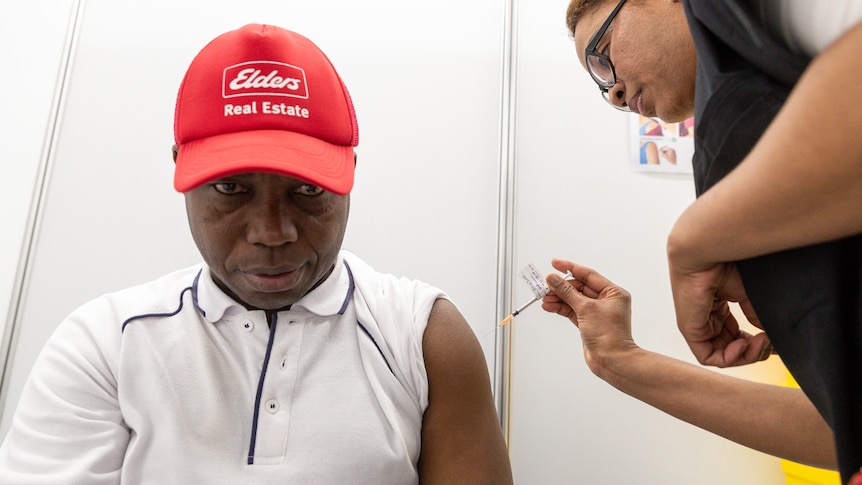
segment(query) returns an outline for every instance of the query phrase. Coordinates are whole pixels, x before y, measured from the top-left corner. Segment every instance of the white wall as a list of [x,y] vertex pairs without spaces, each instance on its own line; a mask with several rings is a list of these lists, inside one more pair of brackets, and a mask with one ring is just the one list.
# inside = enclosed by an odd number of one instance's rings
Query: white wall
[[[61,68],[68,25],[72,12],[72,0],[34,0],[0,7],[0,64],[3,68],[0,78],[0,104],[3,108],[3,114],[0,118],[0,156],[8,183],[0,193],[0,208],[2,212],[3,234],[0,238],[0,336],[3,335],[8,313],[16,308],[12,301],[19,295],[17,282],[24,270],[18,266],[24,258],[32,229],[30,218],[36,184],[41,181],[40,172],[43,151],[53,116],[55,90],[62,75]],[[5,354],[0,346],[0,363]],[[37,21],[39,28],[33,28]]]
[[[203,44],[219,33],[253,21],[282,25],[309,36],[331,57],[352,93],[360,122],[359,165],[345,244],[381,270],[422,279],[448,290],[482,341],[491,370],[508,355],[494,331],[500,307],[510,296],[498,290],[497,249],[509,241],[497,228],[499,175],[512,176],[515,227],[512,271],[499,277],[515,291],[515,304],[528,298],[516,272],[529,262],[548,272],[550,257],[561,256],[593,266],[629,289],[635,297],[635,338],[645,347],[689,360],[689,354],[674,327],[664,258],[664,238],[675,217],[694,197],[689,177],[636,174],[628,170],[627,117],[607,107],[578,63],[562,22],[566,0],[515,1],[516,102],[511,121],[503,108],[507,0],[408,2],[399,0],[253,1],[154,1],[143,4],[90,0],[85,5],[40,222],[18,316],[14,357],[3,381],[4,404],[0,432],[4,436],[22,384],[43,341],[70,310],[96,295],[150,279],[198,260],[186,226],[181,196],[172,191],[170,152],[174,96],[186,66]],[[511,328],[510,387],[505,410],[516,483],[782,484],[777,460],[740,447],[676,421],[620,393],[594,378],[583,363],[577,330],[562,319],[545,314],[536,306],[518,318]],[[3,241],[0,275],[15,274],[63,44],[72,2],[20,2],[0,7],[0,35],[27,36],[42,55],[37,63],[29,56],[19,59],[51,82],[30,83],[20,97],[2,84],[2,106],[12,106],[27,123],[4,123],[2,133],[23,147],[14,153],[3,137],[2,156],[12,155],[31,171],[15,176],[17,191],[0,191],[2,206],[12,209],[11,225],[22,229]],[[782,371],[774,363],[736,373],[777,381]],[[21,54],[3,42],[0,61]],[[506,128],[512,120],[514,152],[507,152]],[[570,204],[571,213],[548,209],[551,201]],[[13,293],[14,278],[9,279],[0,296]],[[51,23],[51,36],[31,27]]]

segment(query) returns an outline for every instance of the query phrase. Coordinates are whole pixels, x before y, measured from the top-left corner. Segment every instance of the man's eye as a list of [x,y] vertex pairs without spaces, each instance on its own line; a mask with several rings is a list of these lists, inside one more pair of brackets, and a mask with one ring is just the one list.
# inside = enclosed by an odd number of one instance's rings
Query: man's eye
[[240,185],[236,183],[229,182],[213,183],[212,187],[218,192],[225,195],[231,195],[243,192],[245,192],[244,188]]
[[304,184],[296,189],[296,193],[302,195],[311,196],[315,196],[323,193],[324,189],[318,186],[311,184]]

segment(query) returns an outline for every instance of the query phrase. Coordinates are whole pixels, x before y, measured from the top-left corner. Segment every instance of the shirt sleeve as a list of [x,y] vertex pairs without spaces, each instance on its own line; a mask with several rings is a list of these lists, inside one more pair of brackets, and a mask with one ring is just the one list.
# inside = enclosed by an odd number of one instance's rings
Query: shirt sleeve
[[119,404],[115,369],[111,367],[119,352],[121,331],[118,325],[107,324],[103,327],[91,327],[87,322],[108,316],[105,303],[94,302],[73,314],[63,322],[49,339],[36,361],[23,390],[8,433],[0,449],[0,483],[31,484],[98,484],[119,483],[123,459],[131,433],[124,423]]

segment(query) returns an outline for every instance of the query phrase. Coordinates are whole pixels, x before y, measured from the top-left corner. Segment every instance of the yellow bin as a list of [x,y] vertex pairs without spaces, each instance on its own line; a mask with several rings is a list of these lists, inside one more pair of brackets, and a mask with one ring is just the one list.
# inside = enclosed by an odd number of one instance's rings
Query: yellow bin
[[[781,466],[786,476],[786,485],[841,485],[840,474],[834,471],[808,466],[782,459]],[[799,387],[792,375],[788,371],[786,380],[784,385],[788,387]]]

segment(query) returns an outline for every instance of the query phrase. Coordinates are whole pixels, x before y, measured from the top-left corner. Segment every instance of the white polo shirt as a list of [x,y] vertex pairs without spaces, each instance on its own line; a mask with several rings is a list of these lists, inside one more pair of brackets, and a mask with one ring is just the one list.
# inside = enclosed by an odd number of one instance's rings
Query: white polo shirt
[[257,483],[278,484],[335,483],[416,484],[422,421],[428,394],[421,342],[432,304],[445,294],[425,284],[377,273],[354,255],[343,251],[329,279],[269,323],[263,311],[248,311],[221,291],[213,282],[205,265],[189,268],[144,285],[101,297],[79,308],[60,325],[43,350],[24,389],[8,436],[0,449],[0,483],[96,484],[100,483],[169,484]]

